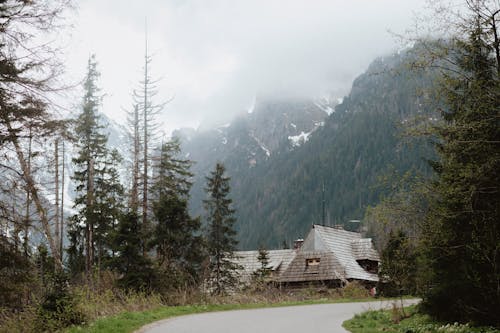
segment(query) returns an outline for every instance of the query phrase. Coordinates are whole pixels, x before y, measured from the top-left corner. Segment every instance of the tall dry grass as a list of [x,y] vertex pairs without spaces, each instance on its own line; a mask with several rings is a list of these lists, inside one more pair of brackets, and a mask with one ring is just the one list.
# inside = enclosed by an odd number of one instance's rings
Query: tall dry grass
[[[76,310],[83,315],[87,323],[94,321],[99,318],[112,316],[124,312],[146,311],[163,306],[234,304],[272,304],[320,300],[336,300],[345,298],[354,299],[368,297],[368,292],[364,287],[355,283],[351,283],[340,289],[329,289],[325,287],[311,286],[299,289],[281,289],[275,286],[262,284],[250,286],[240,291],[225,295],[212,295],[195,288],[172,291],[164,295],[135,292],[126,292],[113,287],[112,282],[103,280],[98,288],[90,288],[86,286],[71,287],[70,292],[76,304]],[[0,333],[10,333],[41,332],[36,326],[38,310],[36,303],[25,308],[22,312],[14,313],[0,310]]]

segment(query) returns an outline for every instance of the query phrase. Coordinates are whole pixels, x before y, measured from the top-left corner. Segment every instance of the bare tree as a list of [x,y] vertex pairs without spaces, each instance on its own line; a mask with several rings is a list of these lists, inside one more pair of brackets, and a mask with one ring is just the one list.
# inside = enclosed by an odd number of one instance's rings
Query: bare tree
[[0,3],[0,28],[2,32],[0,36],[0,149],[9,146],[14,149],[20,169],[20,175],[24,182],[31,201],[35,204],[36,210],[51,251],[59,267],[61,266],[61,257],[49,223],[46,209],[42,203],[38,187],[32,174],[29,164],[21,145],[21,140],[29,136],[31,130],[39,136],[47,135],[57,127],[58,122],[53,120],[48,111],[50,101],[48,95],[55,90],[54,85],[54,80],[60,73],[62,67],[57,62],[56,51],[50,43],[37,43],[41,34],[48,34],[56,28],[63,11],[70,4],[71,0],[35,0],[31,1],[17,0],[7,0]]

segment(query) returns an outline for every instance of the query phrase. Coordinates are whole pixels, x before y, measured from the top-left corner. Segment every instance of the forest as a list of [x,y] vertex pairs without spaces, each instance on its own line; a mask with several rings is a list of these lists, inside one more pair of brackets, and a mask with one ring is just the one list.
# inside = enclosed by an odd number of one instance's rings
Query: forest
[[[127,156],[112,148],[102,111],[103,94],[100,85],[99,55],[89,55],[75,117],[63,117],[57,110],[57,93],[71,88],[60,82],[61,61],[58,48],[38,40],[43,35],[57,32],[67,10],[74,5],[71,0],[0,0],[0,332],[26,331],[47,332],[58,331],[108,315],[99,300],[106,300],[106,305],[123,304],[111,315],[139,304],[147,307],[210,303],[210,297],[234,296],[237,280],[233,253],[240,247],[260,246],[259,257],[266,271],[265,247],[306,231],[310,223],[321,219],[321,195],[327,196],[332,223],[344,224],[351,219],[363,218],[362,232],[373,238],[382,257],[380,290],[384,296],[417,295],[423,300],[418,310],[440,321],[500,327],[500,84],[500,43],[498,28],[500,8],[496,1],[466,1],[466,12],[450,26],[454,33],[443,40],[417,36],[409,50],[374,61],[367,71],[356,79],[350,92],[301,149],[282,151],[278,157],[248,169],[230,156],[223,161],[211,161],[209,176],[193,174],[193,163],[183,151],[182,139],[163,135],[159,114],[170,100],[162,100],[151,65],[154,59],[145,43],[142,78],[130,94],[134,102],[127,111]],[[277,289],[256,278],[255,292],[264,297],[275,295]],[[192,186],[196,186],[196,209],[192,210]],[[73,189],[65,182],[69,173]]]

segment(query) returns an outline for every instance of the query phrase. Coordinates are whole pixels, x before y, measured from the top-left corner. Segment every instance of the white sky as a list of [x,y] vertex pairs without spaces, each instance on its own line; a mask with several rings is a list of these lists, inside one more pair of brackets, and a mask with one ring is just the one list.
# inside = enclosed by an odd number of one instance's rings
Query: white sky
[[[88,57],[92,53],[96,54],[101,74],[100,87],[105,95],[102,111],[121,123],[126,118],[122,108],[132,108],[131,93],[137,85],[142,73],[144,49],[145,21],[147,16],[150,49],[153,56],[152,77],[159,78],[157,103],[176,96],[161,114],[165,132],[184,126],[196,126],[203,121],[226,121],[228,117],[246,110],[256,94],[308,97],[319,97],[328,93],[343,94],[348,92],[353,79],[365,70],[374,57],[389,53],[400,46],[389,30],[400,33],[411,27],[414,15],[424,4],[423,0],[200,0],[150,0],[136,1],[114,0],[79,0],[70,39],[67,43],[65,58],[68,80],[73,81],[83,78]],[[73,103],[77,103],[80,91],[74,94]]]

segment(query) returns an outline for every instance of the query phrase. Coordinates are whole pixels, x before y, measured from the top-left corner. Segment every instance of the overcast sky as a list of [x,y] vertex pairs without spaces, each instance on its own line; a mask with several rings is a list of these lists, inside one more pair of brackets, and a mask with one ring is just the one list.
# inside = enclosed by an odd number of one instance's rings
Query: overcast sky
[[88,57],[92,53],[96,54],[101,74],[100,85],[105,96],[102,111],[121,122],[125,117],[122,108],[132,108],[131,93],[141,79],[144,52],[145,20],[147,16],[149,48],[153,59],[151,68],[153,77],[159,78],[157,103],[175,97],[165,108],[162,114],[165,132],[184,126],[195,126],[206,120],[223,120],[250,107],[255,95],[271,95],[309,97],[320,97],[327,94],[342,95],[348,92],[354,78],[365,70],[370,62],[377,56],[387,54],[402,46],[388,30],[400,33],[411,26],[414,15],[424,4],[423,0],[187,0],[151,0],[135,1],[113,0],[79,0],[65,57],[69,79],[76,80],[83,77]]

